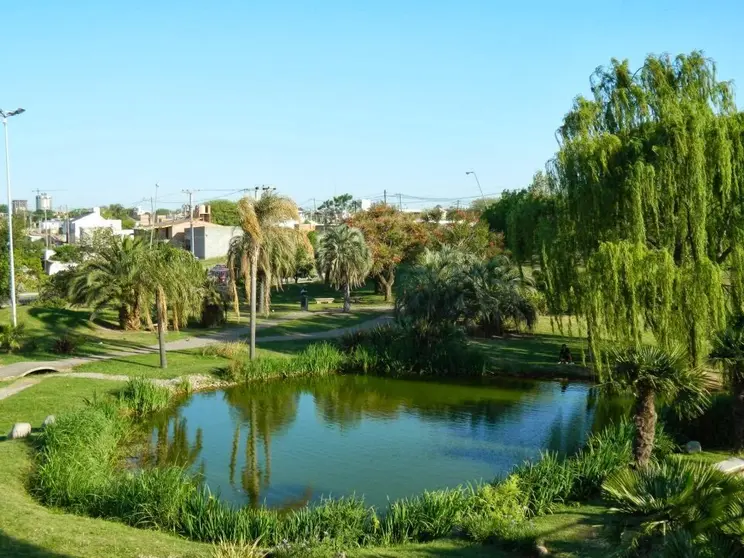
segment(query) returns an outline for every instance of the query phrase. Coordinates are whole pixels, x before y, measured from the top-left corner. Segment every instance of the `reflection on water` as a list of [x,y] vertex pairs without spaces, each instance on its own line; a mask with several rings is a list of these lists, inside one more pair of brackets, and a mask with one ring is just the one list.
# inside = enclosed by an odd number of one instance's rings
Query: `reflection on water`
[[616,413],[583,385],[563,385],[558,383],[501,381],[497,384],[471,385],[395,380],[358,376],[337,376],[313,381],[283,381],[193,395],[180,406],[153,419],[151,445],[145,454],[156,464],[177,464],[202,475],[210,489],[225,499],[243,505],[295,508],[325,496],[362,495],[371,505],[384,505],[388,500],[471,481],[488,480],[505,473],[523,460],[536,458],[544,449],[568,454],[579,448],[595,421],[603,425]]

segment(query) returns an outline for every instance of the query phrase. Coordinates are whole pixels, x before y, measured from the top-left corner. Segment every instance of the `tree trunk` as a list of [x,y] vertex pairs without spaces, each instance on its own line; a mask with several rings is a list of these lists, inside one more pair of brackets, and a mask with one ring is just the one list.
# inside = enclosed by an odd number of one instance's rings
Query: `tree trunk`
[[[739,379],[735,379],[732,383],[733,405],[733,410],[734,430],[735,436],[734,445],[736,450],[740,451],[744,450],[744,380]],[[735,378],[741,377],[738,373]]]
[[270,313],[270,294],[271,284],[271,276],[265,273],[264,279],[262,285],[262,304],[263,312],[265,317],[269,317]]
[[350,312],[351,306],[350,286],[347,280],[344,285],[344,297],[343,312],[348,313]]
[[141,321],[139,309],[137,305],[132,306],[122,305],[119,309],[119,322],[120,328],[126,331],[135,331],[141,329]]
[[158,288],[156,297],[156,301],[158,324],[158,339],[159,345],[160,367],[163,369],[167,368],[167,359],[165,343],[165,327],[164,323],[167,319],[167,315],[162,294],[162,289]]
[[250,303],[250,347],[249,354],[251,360],[255,359],[256,325],[256,303],[257,279],[259,248],[255,247],[251,256],[251,277],[250,286],[251,290]]
[[633,451],[635,462],[638,467],[646,467],[650,461],[654,444],[655,431],[657,418],[655,407],[655,393],[651,390],[644,390],[639,395],[635,403],[634,416],[634,421],[636,428],[636,433],[633,445]]
[[382,273],[378,275],[378,280],[379,284],[383,286],[384,292],[384,301],[389,302],[392,298],[392,289],[394,282],[395,277],[393,272],[390,272],[386,278]]

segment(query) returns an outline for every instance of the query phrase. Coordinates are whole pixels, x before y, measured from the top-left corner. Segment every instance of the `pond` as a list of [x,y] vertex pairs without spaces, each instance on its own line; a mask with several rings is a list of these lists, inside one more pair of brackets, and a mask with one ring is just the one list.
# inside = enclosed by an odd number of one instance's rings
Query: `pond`
[[506,381],[477,385],[398,380],[349,375],[313,380],[280,381],[195,394],[152,421],[145,462],[160,464],[179,464],[202,476],[211,491],[236,504],[287,509],[318,501],[322,496],[363,496],[368,505],[383,506],[391,500],[432,490],[496,478],[525,460],[537,458],[544,449],[568,454],[579,448],[602,414],[588,385],[530,381]]

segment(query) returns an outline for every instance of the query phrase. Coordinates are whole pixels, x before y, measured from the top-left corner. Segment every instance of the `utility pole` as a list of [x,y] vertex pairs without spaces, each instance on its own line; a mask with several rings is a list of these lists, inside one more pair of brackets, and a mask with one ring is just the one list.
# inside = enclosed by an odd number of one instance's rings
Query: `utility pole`
[[313,214],[312,221],[316,221],[317,219],[317,215],[316,200],[317,199],[313,198]]
[[399,210],[402,211],[402,194],[398,193],[399,203]]
[[385,189],[383,193],[384,201],[384,205],[387,205],[387,192]]
[[193,209],[193,194],[196,190],[182,190],[189,195],[189,207],[190,229],[190,236],[191,252],[192,256],[195,256],[194,243],[194,236]]
[[7,117],[18,115],[26,111],[22,107],[15,110],[7,112],[0,110],[0,116],[2,119],[4,129],[5,145],[6,179],[7,185],[8,207],[8,234],[10,282],[11,311],[12,325],[15,328],[17,324],[16,293],[15,286],[15,274],[12,217],[12,200],[10,174],[9,151]]
[[150,222],[151,220],[150,248],[153,244],[154,238],[155,225],[157,224],[157,213],[156,215],[157,207],[156,209],[157,201],[157,197],[159,186],[158,182],[155,185],[155,196],[153,200],[152,196],[150,199],[151,203],[151,213]]

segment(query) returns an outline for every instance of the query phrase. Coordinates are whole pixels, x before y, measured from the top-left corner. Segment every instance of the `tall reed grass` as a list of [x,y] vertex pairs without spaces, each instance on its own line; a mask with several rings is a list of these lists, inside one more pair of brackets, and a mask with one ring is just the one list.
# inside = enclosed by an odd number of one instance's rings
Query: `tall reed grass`
[[310,345],[296,355],[289,357],[260,357],[254,360],[249,360],[244,355],[232,359],[225,372],[232,381],[252,382],[252,381],[305,376],[321,376],[339,372],[342,368],[344,356],[334,345],[324,342]]
[[128,380],[125,386],[118,394],[120,405],[136,416],[140,417],[162,409],[168,406],[172,398],[172,391],[166,387],[158,385],[153,381],[142,376],[138,376]]

